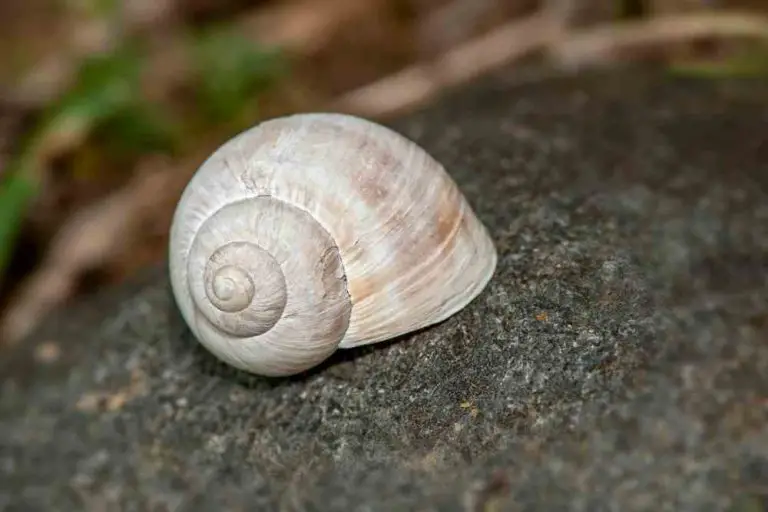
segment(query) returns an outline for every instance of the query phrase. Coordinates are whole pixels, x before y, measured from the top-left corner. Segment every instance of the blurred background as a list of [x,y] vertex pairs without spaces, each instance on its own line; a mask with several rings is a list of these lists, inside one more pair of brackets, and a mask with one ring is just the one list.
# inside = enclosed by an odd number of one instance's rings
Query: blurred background
[[499,69],[534,64],[559,72],[643,62],[666,72],[716,78],[743,75],[758,79],[768,78],[768,0],[69,0],[9,0],[0,3],[0,346],[16,343],[29,333],[50,309],[127,278],[146,267],[164,263],[168,230],[176,201],[197,166],[226,139],[264,118],[306,110],[340,110],[382,121],[432,102],[452,88]]

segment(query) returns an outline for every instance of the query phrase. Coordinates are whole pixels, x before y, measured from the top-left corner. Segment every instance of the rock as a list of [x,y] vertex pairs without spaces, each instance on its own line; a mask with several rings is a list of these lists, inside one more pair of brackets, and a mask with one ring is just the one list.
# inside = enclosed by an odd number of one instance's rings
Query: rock
[[390,343],[341,353],[309,374],[287,379],[262,379],[225,368],[190,338],[172,302],[164,266],[131,283],[66,309],[49,319],[29,341],[3,354],[0,441],[0,507],[4,510],[468,510],[764,510],[768,505],[768,101],[768,87],[759,83],[681,79],[639,69],[510,83],[508,77],[497,76],[457,92],[434,106],[392,123],[445,163],[496,240],[500,253],[498,272],[485,292],[465,310],[438,326]]

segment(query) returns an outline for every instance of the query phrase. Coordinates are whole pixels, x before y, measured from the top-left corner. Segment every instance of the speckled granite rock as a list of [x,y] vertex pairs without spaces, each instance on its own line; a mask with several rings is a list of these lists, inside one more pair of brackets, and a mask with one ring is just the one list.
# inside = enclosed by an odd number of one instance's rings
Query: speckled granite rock
[[269,381],[228,370],[197,346],[179,322],[162,267],[130,286],[104,294],[51,318],[29,342],[1,358],[0,503],[1,510],[447,510],[764,510],[768,505],[768,87],[758,83],[685,81],[638,70],[510,85],[503,76],[488,80],[394,124],[446,163],[498,243],[501,263],[492,284],[469,308],[439,326],[382,346],[343,353],[307,376]]

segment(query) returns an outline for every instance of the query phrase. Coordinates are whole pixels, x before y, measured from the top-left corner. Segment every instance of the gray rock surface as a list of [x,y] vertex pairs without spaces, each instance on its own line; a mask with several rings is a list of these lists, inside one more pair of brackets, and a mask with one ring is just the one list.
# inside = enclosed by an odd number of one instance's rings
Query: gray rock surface
[[1,356],[0,510],[176,510],[447,510],[697,510],[762,511],[768,507],[768,86],[757,83],[676,79],[651,72],[625,70],[571,78],[554,78],[513,86],[503,75],[488,79],[393,124],[445,162],[496,241],[501,255],[497,274],[485,292],[464,311],[440,325],[391,343],[340,353],[314,372],[291,379],[265,379],[238,373],[221,366],[189,337],[173,305],[163,267],[128,286],[110,291],[51,317],[29,342]]

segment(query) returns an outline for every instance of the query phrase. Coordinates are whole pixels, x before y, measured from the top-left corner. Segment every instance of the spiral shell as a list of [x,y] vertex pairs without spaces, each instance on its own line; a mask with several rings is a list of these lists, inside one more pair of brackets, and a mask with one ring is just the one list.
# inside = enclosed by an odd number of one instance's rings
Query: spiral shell
[[268,120],[232,138],[211,155],[192,177],[178,204],[170,232],[169,262],[172,287],[179,309],[198,340],[218,358],[239,369],[268,376],[292,375],[318,365],[336,350],[385,340],[443,321],[467,305],[482,291],[495,271],[497,254],[489,235],[443,167],[418,146],[392,130],[360,118],[339,114],[301,114]]

